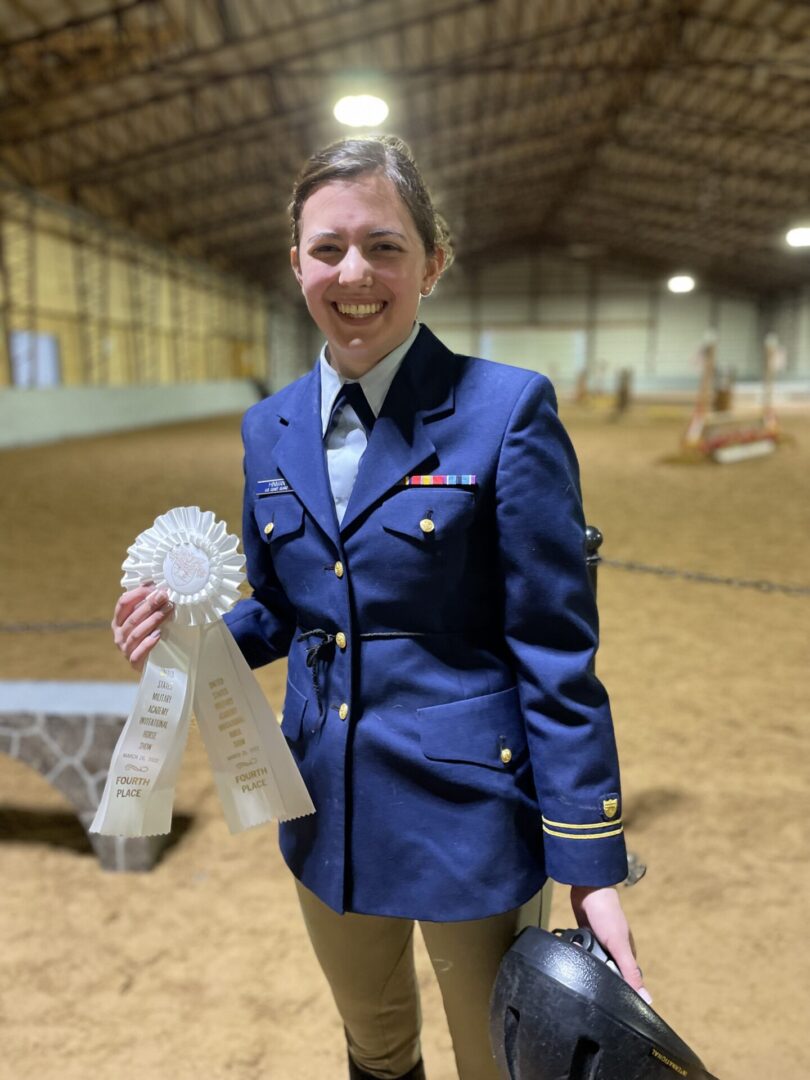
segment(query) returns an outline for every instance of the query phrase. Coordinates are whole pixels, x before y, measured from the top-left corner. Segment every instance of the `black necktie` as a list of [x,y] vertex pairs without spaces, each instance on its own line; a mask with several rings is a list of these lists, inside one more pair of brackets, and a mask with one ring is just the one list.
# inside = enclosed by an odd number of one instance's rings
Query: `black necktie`
[[362,388],[358,382],[344,382],[335,401],[332,412],[330,423],[334,422],[335,417],[345,404],[350,405],[362,423],[368,436],[373,428],[376,418],[366,398]]

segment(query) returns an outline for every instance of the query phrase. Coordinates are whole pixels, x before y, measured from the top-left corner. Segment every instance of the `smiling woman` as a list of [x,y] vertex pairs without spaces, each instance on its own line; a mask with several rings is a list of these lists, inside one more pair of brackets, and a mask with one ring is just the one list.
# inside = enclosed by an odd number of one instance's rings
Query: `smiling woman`
[[444,262],[442,249],[428,255],[410,214],[386,175],[376,173],[348,181],[334,181],[316,190],[305,202],[300,223],[301,241],[291,252],[292,264],[311,315],[329,343],[329,358],[337,370],[347,378],[358,379],[406,338],[414,324],[421,296],[430,292],[440,273]]
[[346,377],[356,379],[405,340],[413,325],[421,296],[428,295],[453,258],[444,223],[435,211],[420,176],[406,154],[397,169],[396,141],[370,143],[377,155],[369,154],[369,140],[346,140],[329,166],[320,154],[308,164],[297,183],[291,208],[293,220],[292,266],[313,319],[328,340],[331,363]]
[[[439,981],[461,1080],[496,1080],[497,1071],[488,1041],[488,1001],[498,966],[520,923],[522,906],[534,900],[547,876],[569,883],[575,917],[594,931],[635,989],[644,990],[614,884],[627,876],[618,767],[608,697],[591,670],[597,639],[595,606],[584,559],[584,526],[574,451],[558,419],[553,389],[543,375],[452,353],[417,321],[419,306],[453,258],[447,233],[405,144],[386,136],[335,143],[308,161],[297,182],[291,207],[293,270],[326,344],[312,373],[249,410],[243,424],[245,479],[243,538],[253,596],[239,601],[225,619],[238,645],[253,668],[287,656],[288,675],[282,727],[316,808],[316,814],[280,825],[281,852],[295,877],[307,929],[336,1001],[348,1041],[351,1078],[424,1078],[419,1037],[419,1004],[412,949],[413,921],[418,920]],[[115,620],[117,644],[135,664],[141,663],[169,612],[143,588],[121,598]]]

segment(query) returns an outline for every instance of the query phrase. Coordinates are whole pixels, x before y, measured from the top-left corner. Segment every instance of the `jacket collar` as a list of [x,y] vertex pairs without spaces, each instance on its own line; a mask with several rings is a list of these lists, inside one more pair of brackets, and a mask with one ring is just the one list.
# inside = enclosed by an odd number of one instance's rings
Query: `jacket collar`
[[[375,417],[379,416],[384,401],[402,362],[414,343],[420,328],[419,324],[415,324],[406,340],[357,380]],[[321,407],[322,431],[325,438],[336,399],[343,384],[347,381],[329,363],[326,357],[326,344],[321,351],[319,362],[321,381]]]
[[439,463],[436,449],[427,429],[429,423],[454,410],[454,355],[423,325],[391,385],[369,440],[343,521],[338,527],[325,461],[322,433],[319,365],[300,382],[281,418],[288,425],[274,448],[280,470],[320,527],[339,548],[339,536],[345,536],[374,503],[419,467],[433,469]]

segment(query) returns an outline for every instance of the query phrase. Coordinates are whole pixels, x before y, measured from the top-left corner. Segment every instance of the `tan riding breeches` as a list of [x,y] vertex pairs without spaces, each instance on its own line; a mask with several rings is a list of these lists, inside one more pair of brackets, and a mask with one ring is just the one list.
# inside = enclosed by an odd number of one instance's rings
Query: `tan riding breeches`
[[[301,908],[314,950],[328,981],[345,1028],[351,1056],[362,1069],[383,1080],[393,1080],[406,1074],[419,1060],[421,1015],[413,952],[414,923],[410,920],[348,913],[341,916],[322,903],[313,893],[296,881]],[[444,923],[420,922],[420,928],[442,995],[460,1080],[499,1080],[489,1043],[489,998],[500,961],[520,928],[532,921],[537,924],[539,896],[522,908],[480,920]]]

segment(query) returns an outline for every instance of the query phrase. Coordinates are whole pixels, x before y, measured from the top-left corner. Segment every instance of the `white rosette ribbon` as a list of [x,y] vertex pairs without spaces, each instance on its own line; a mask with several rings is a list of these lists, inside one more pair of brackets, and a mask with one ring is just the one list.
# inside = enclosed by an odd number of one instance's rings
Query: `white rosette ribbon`
[[165,834],[170,831],[175,786],[193,709],[205,744],[228,825],[232,833],[275,819],[283,821],[313,813],[315,809],[271,708],[221,617],[238,598],[245,559],[238,551],[238,540],[213,514],[192,506],[171,509],[135,540],[124,563],[122,585],[130,589],[150,580],[166,593],[175,606],[172,621],[164,622],[160,639],[147,658],[133,709],[116,744],[105,788],[90,831],[103,834],[129,837]]

